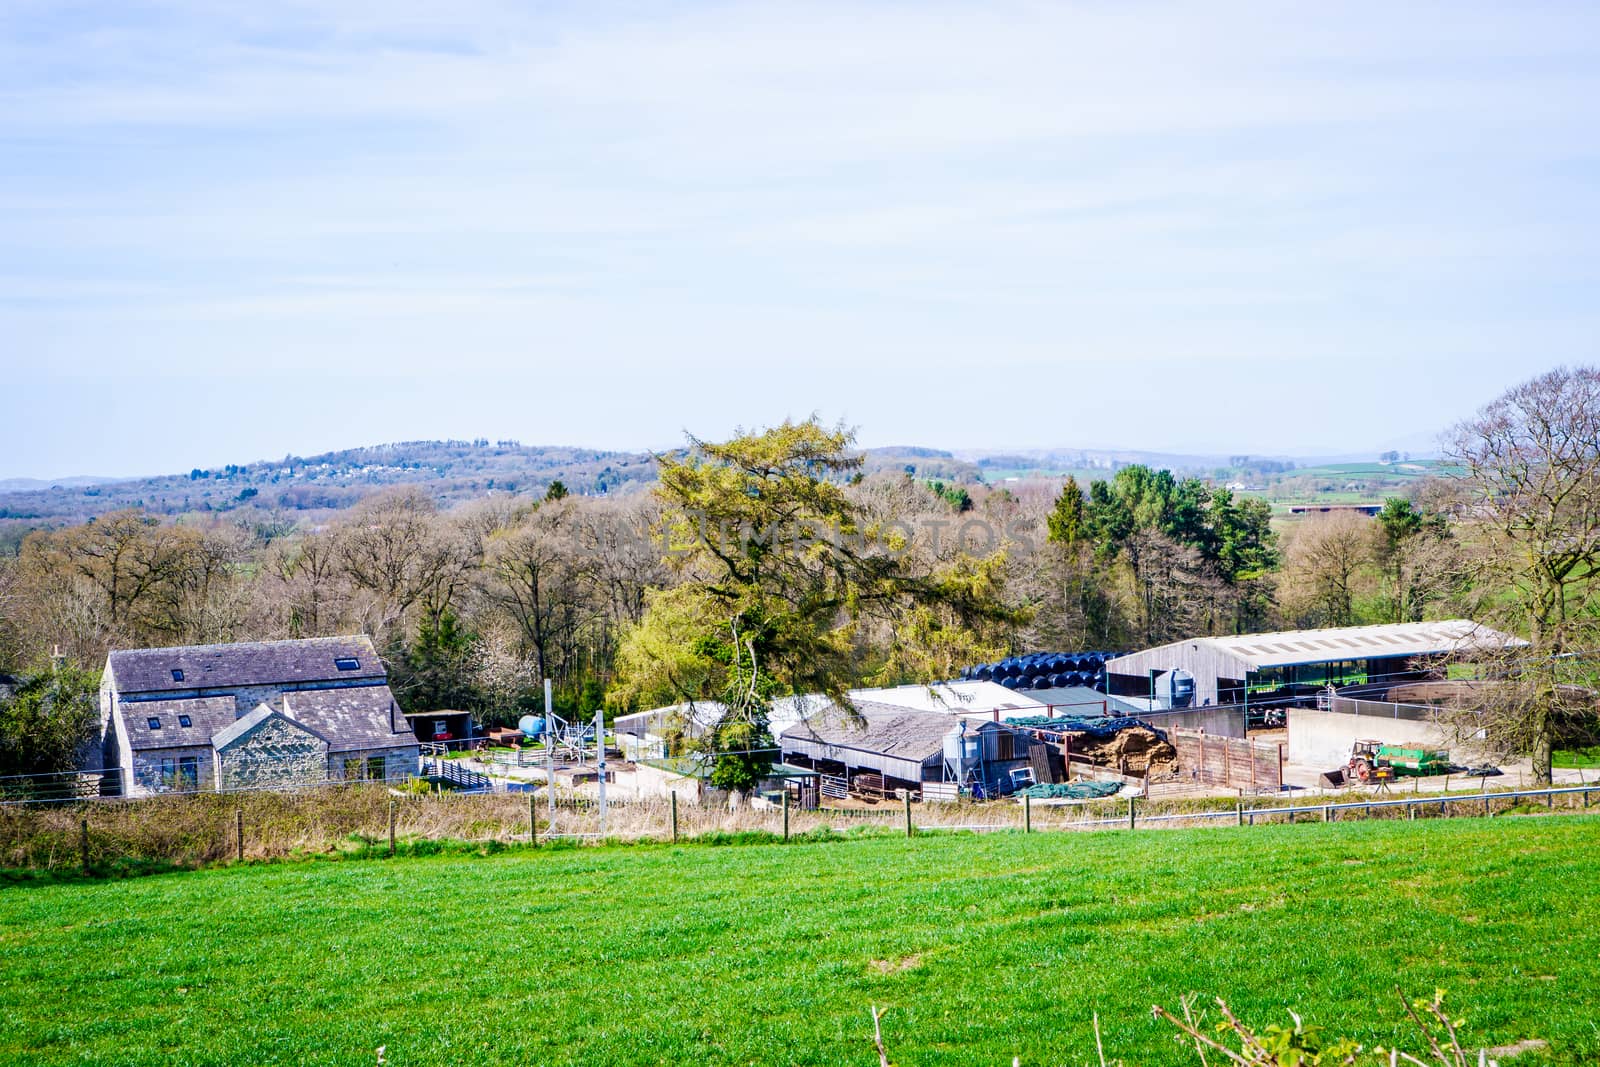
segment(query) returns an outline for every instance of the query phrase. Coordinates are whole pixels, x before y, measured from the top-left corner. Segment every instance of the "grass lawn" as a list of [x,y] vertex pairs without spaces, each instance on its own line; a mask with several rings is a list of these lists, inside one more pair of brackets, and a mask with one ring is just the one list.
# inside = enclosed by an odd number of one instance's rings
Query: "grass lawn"
[[1552,755],[1552,765],[1556,768],[1593,768],[1600,767],[1600,745],[1581,748],[1555,750]]
[[1569,815],[1150,832],[958,835],[740,847],[644,846],[223,868],[115,882],[18,885],[0,890],[0,1063],[375,1064],[380,1044],[392,1066],[485,1064],[874,1064],[868,1005],[886,1007],[885,1040],[897,1065],[1092,1064],[1091,1012],[1099,1012],[1110,1057],[1141,1065],[1194,1063],[1147,1011],[1191,991],[1222,995],[1249,1022],[1287,1021],[1283,1009],[1372,1044],[1403,1036],[1393,985],[1422,997],[1443,986],[1473,1040],[1494,1045],[1541,1037],[1552,1046],[1515,1064],[1599,1062],[1600,819]]

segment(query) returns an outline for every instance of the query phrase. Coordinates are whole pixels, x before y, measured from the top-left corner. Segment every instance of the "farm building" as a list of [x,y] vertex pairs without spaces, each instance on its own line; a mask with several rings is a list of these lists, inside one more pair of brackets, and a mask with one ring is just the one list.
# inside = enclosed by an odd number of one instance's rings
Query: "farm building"
[[1521,643],[1520,639],[1466,620],[1437,621],[1199,638],[1176,642],[1109,660],[1106,667],[1111,693],[1147,698],[1165,696],[1166,706],[1199,706],[1243,703],[1259,699],[1285,700],[1312,695],[1326,687],[1427,678],[1431,660]]
[[386,779],[415,775],[418,766],[419,744],[387,684],[386,670],[368,637],[352,637],[113,651],[109,655],[100,690],[102,767],[116,770],[124,796],[197,789],[272,788],[360,778]]
[[839,788],[881,793],[898,789],[925,791],[931,785],[959,787],[985,795],[1004,795],[1033,780],[1030,759],[1030,738],[1023,732],[988,719],[972,722],[943,713],[910,709],[867,701],[857,701],[854,714],[833,705],[785,729],[778,737],[784,763],[818,770]]
[[929,711],[976,718],[1004,719],[1009,715],[1029,715],[1042,714],[1047,710],[1044,704],[1030,696],[990,681],[959,680],[929,684],[916,684],[882,688],[852,689],[848,694],[852,701],[863,701],[914,710]]
[[478,735],[478,728],[469,712],[449,709],[406,712],[405,716],[419,742],[442,744],[457,747],[459,742],[472,742]]
[[[716,701],[693,701],[617,716],[612,725],[616,744],[627,760],[663,758],[678,751],[677,741],[697,739],[713,728],[726,713],[726,705]],[[830,705],[825,697],[812,695],[775,698],[770,705],[768,725],[774,736],[805,717]]]

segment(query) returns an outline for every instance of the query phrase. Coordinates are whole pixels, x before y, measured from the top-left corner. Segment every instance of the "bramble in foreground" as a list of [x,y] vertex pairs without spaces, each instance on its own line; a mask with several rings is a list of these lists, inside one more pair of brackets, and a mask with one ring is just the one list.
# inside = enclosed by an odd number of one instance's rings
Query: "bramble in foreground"
[[[1394,1048],[1375,1047],[1370,1051],[1351,1039],[1326,1039],[1320,1027],[1307,1026],[1297,1012],[1289,1011],[1293,1027],[1272,1024],[1256,1031],[1237,1018],[1222,998],[1214,999],[1222,1019],[1209,1034],[1194,1014],[1192,997],[1181,1000],[1182,1019],[1159,1004],[1152,1007],[1153,1017],[1171,1023],[1179,1032],[1174,1038],[1184,1044],[1192,1042],[1201,1067],[1211,1067],[1206,1050],[1239,1067],[1358,1067],[1362,1064],[1425,1067],[1498,1067],[1492,1053],[1510,1058],[1522,1052],[1545,1048],[1545,1041],[1528,1040],[1506,1048],[1480,1049],[1470,1056],[1459,1042],[1465,1019],[1452,1019],[1443,1008],[1445,991],[1437,988],[1432,999],[1410,1001],[1396,988],[1403,1008],[1426,1043],[1425,1059]],[[880,1010],[872,1006],[873,1042],[881,1067],[893,1067],[882,1038]],[[1097,1014],[1092,1019],[1100,1067],[1107,1067]],[[1021,1067],[1020,1058],[1013,1058],[1013,1067]],[[1116,1067],[1127,1067],[1119,1060]]]

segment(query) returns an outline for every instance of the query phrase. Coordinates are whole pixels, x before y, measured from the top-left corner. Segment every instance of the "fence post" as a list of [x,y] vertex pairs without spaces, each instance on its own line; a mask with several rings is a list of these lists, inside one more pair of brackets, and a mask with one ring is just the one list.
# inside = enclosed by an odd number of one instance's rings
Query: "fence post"
[[244,858],[244,824],[242,807],[236,808],[236,848],[238,860],[242,862]]
[[1024,805],[1024,827],[1025,833],[1031,833],[1031,795],[1025,791],[1023,795]]
[[1135,798],[1131,796],[1128,799],[1128,828],[1132,830],[1136,829],[1136,806]]
[[1245,825],[1243,802],[1242,803],[1242,796],[1236,800],[1236,807],[1237,825],[1241,826]]
[[670,790],[670,799],[671,842],[675,844],[678,843],[679,836],[678,825],[678,811],[677,794],[675,790]]
[[1547,808],[1554,810],[1553,809],[1553,792],[1548,789],[1546,790]]
[[389,800],[388,821],[388,853],[392,858],[396,852],[396,825],[397,819],[395,798],[391,796]]
[[782,794],[782,835],[784,841],[788,841],[790,834],[790,818],[789,814],[790,808],[789,792],[786,782]]
[[910,790],[904,791],[904,806],[906,833],[908,838],[913,837],[913,829],[911,807],[911,799]]
[[1331,805],[1325,804],[1323,808],[1323,819],[1324,823],[1332,822],[1332,809]]
[[82,871],[87,876],[90,871],[90,854],[88,820],[85,816],[81,821],[80,828],[80,847]]
[[1408,814],[1408,820],[1414,821],[1416,817],[1416,806],[1415,802],[1407,802],[1406,806]]
[[532,847],[537,847],[536,806],[536,793],[530,791],[528,795],[529,807],[530,842]]

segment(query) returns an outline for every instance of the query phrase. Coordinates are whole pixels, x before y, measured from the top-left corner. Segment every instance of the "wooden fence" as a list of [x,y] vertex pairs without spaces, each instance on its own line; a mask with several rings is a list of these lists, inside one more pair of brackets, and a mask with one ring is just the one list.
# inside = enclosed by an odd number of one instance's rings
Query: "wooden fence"
[[1180,775],[1192,783],[1277,792],[1283,785],[1283,744],[1209,735],[1202,731],[1172,729],[1168,736],[1177,750]]

